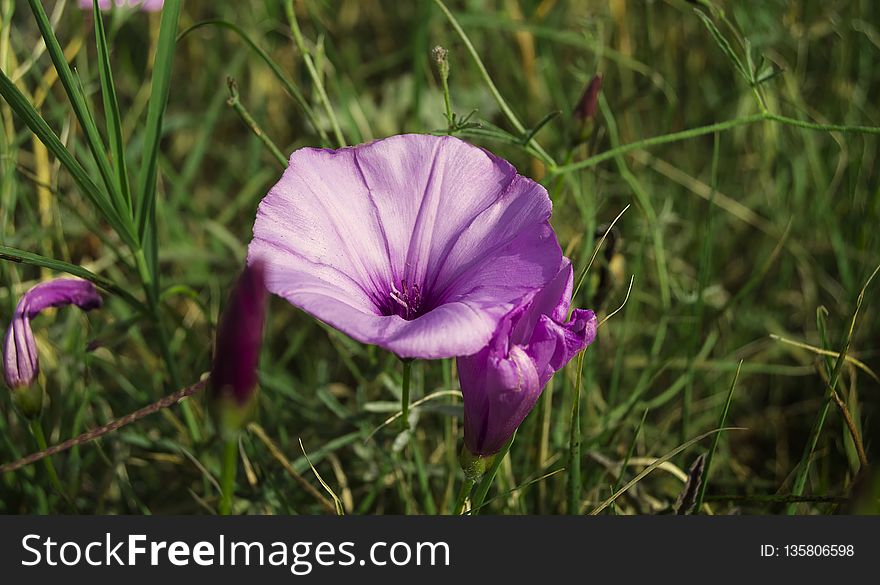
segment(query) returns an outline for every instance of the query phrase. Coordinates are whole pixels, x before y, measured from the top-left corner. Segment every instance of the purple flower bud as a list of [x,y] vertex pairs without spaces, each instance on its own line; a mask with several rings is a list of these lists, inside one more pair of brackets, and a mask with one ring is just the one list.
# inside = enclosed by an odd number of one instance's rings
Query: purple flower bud
[[66,279],[55,279],[38,284],[25,293],[21,298],[16,308],[4,339],[3,350],[4,377],[7,384],[14,391],[31,385],[39,371],[38,355],[30,320],[47,308],[73,304],[86,311],[102,306],[102,300],[92,283],[84,280]]
[[[120,8],[127,7],[138,8],[144,11],[151,12],[159,11],[163,8],[164,0],[98,0],[99,9],[104,10],[109,10],[114,5]],[[79,0],[79,7],[84,10],[93,10],[93,0]]]
[[543,388],[552,376],[595,339],[597,322],[594,311],[575,309],[566,322],[572,294],[573,272],[569,261],[564,258],[559,273],[543,289],[529,297],[502,320],[489,344],[475,355],[457,358],[460,383],[464,399],[464,423],[465,445],[470,454],[479,457],[491,456],[500,450],[535,405]]
[[257,369],[262,342],[266,297],[263,264],[253,261],[240,275],[220,318],[217,330],[213,365],[210,377],[210,396],[217,403],[228,404],[239,410],[249,406],[257,386]]
[[596,74],[591,80],[585,89],[573,113],[575,118],[582,123],[586,122],[593,119],[598,108],[598,98],[601,90],[603,79],[602,74]]

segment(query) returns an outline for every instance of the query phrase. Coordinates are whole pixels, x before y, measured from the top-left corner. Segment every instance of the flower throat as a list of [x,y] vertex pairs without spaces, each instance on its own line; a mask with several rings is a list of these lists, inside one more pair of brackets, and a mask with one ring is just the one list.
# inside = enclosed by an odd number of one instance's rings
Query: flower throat
[[382,314],[386,316],[397,315],[407,320],[412,320],[420,316],[425,311],[421,311],[423,303],[423,298],[421,290],[417,283],[408,284],[406,280],[402,278],[399,288],[392,282],[388,293],[388,297],[385,303],[381,308]]

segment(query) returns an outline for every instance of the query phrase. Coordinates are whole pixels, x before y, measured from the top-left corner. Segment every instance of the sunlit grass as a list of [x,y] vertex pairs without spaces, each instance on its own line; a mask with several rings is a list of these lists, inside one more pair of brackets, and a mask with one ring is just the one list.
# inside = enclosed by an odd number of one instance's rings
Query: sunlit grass
[[[93,15],[48,3],[42,26],[58,38],[45,49],[28,1],[0,0],[0,67],[6,73],[0,110],[0,323],[4,328],[22,290],[48,274],[73,273],[103,287],[107,303],[101,313],[40,316],[37,335],[48,402],[40,423],[48,444],[56,444],[154,402],[175,389],[194,383],[209,369],[216,316],[244,260],[257,204],[294,148],[354,143],[403,132],[453,133],[500,154],[547,187],[554,203],[553,224],[578,276],[590,264],[573,303],[605,317],[621,306],[583,358],[558,373],[483,490],[476,513],[671,513],[697,456],[710,452],[697,500],[703,513],[820,513],[877,509],[877,496],[857,489],[873,481],[858,474],[875,450],[880,336],[875,283],[861,291],[880,261],[880,183],[877,166],[880,76],[876,2],[728,3],[726,15],[680,0],[657,2],[404,2],[344,0],[325,2],[186,3],[176,27],[158,14],[114,11],[95,32]],[[397,423],[404,372],[395,356],[355,342],[273,298],[262,358],[259,420],[241,434],[234,513],[449,513],[455,506],[460,482],[461,405],[452,361],[412,363],[409,430]],[[200,396],[175,406],[52,458],[64,490],[82,513],[211,513],[217,511],[222,450]],[[66,512],[70,507],[39,465],[0,475],[0,513]],[[0,391],[0,465],[35,450],[31,432]],[[600,112],[583,144],[570,112],[596,72],[604,74]],[[431,52],[437,44],[448,50],[448,103]],[[631,204],[608,235],[601,230]]]

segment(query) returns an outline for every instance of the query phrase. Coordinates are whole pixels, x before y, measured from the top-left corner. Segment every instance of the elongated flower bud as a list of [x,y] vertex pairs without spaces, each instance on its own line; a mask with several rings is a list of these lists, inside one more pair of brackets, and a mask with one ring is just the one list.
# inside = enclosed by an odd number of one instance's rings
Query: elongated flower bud
[[581,122],[585,122],[594,118],[598,107],[598,97],[601,90],[603,79],[602,74],[596,74],[591,80],[585,89],[574,111],[574,117]]
[[596,74],[587,85],[578,103],[574,109],[573,115],[575,125],[574,140],[578,143],[586,142],[594,131],[596,114],[598,110],[598,101],[602,86],[603,78],[601,74]]
[[261,347],[265,315],[266,295],[263,264],[259,262],[253,262],[241,274],[232,291],[217,328],[213,366],[210,376],[209,393],[216,420],[222,433],[237,431],[249,417],[256,403],[257,370]]
[[548,285],[509,313],[501,323],[487,346],[477,354],[457,358],[459,375],[464,401],[464,436],[466,453],[461,457],[466,474],[470,468],[480,472],[479,459],[493,456],[504,446],[537,402],[543,388],[552,376],[595,339],[597,322],[594,311],[575,309],[568,316],[572,293],[573,276],[570,262],[565,258],[557,275]]
[[93,284],[85,280],[65,279],[56,279],[38,284],[26,292],[19,301],[5,336],[3,346],[3,366],[5,383],[13,390],[15,401],[25,415],[34,416],[39,413],[42,403],[42,389],[31,387],[39,372],[38,354],[30,321],[46,308],[63,306],[73,304],[86,311],[102,306],[102,300]]

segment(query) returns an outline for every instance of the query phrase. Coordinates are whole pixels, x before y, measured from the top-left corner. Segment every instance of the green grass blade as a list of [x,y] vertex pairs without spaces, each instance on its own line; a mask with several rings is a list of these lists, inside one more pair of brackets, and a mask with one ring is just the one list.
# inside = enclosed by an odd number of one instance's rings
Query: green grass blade
[[[698,513],[705,498],[711,466],[721,435],[718,433],[713,436],[712,443],[707,455],[700,483],[699,492],[693,509]],[[729,390],[727,394],[726,400],[719,419],[718,428],[724,428],[732,400],[732,398],[742,367],[743,361],[741,360],[737,368]]]
[[[137,233],[141,242],[145,241],[147,232],[153,232],[155,228],[155,205],[158,169],[158,158],[164,114],[168,99],[173,63],[173,57],[180,10],[180,0],[167,0],[162,11],[159,35],[153,69],[153,75],[144,137],[143,156],[137,182],[137,191],[138,197],[136,213]],[[155,274],[155,258],[149,258],[149,265]],[[147,246],[147,251],[151,250],[153,246]]]
[[93,7],[95,34],[98,58],[98,64],[106,123],[113,166],[116,172],[117,186],[125,206],[124,210],[129,218],[132,214],[132,204],[129,180],[125,161],[124,144],[121,118],[110,61],[110,53],[101,11],[97,0],[93,0]]
[[87,144],[94,159],[111,200],[117,211],[121,211],[122,198],[118,190],[104,145],[99,132],[76,77],[71,69],[40,0],[28,0],[37,24],[59,78],[71,103],[75,115],[85,134]]
[[123,288],[105,277],[96,274],[80,266],[0,244],[0,260],[4,260],[26,264],[72,275],[89,281],[101,288],[121,298],[139,312],[146,312],[146,307],[136,298]]
[[612,494],[611,496],[590,512],[590,515],[598,515],[614,502],[621,495],[626,492],[645,477],[660,466],[688,448],[709,436],[721,432],[733,430],[744,430],[736,427],[728,427],[713,430],[702,434],[684,443],[657,459],[631,480]]
[[286,0],[284,6],[291,30],[304,62],[315,87],[319,99],[331,124],[335,139],[340,148],[347,144],[328,96],[321,77],[315,66],[311,53],[306,45],[299,26],[292,0]]
[[516,436],[516,430],[511,437],[499,451],[495,455],[490,467],[486,471],[471,497],[472,509],[472,514],[478,513],[478,510],[483,507],[485,499],[493,483],[502,462],[509,452]]
[[33,107],[27,99],[4,73],[0,70],[0,94],[16,114],[69,172],[80,190],[99,211],[105,219],[128,245],[133,245],[135,241],[133,232],[130,228],[130,224],[122,219],[104,191],[97,185],[73,155],[63,144],[47,123]]
[[194,24],[185,30],[179,35],[178,40],[182,40],[187,35],[197,29],[206,26],[217,26],[225,28],[234,32],[265,62],[275,76],[282,84],[286,91],[302,109],[309,122],[318,134],[322,142],[322,146],[330,146],[329,138],[327,134],[319,124],[313,110],[293,81],[286,76],[283,70],[269,55],[266,51],[256,44],[242,28],[233,23],[223,20],[216,19],[202,21]]
[[[859,293],[856,304],[842,348],[829,375],[829,380],[826,391],[824,403],[815,421],[801,459],[798,466],[798,470],[793,483],[791,494],[796,497],[801,497],[804,493],[812,461],[825,420],[831,404],[831,398],[834,393],[854,335],[858,316],[862,306],[867,288],[880,270],[880,264],[868,278]],[[790,503],[786,509],[787,515],[794,515],[797,510],[797,503]],[[830,359],[825,362],[830,363]]]
[[[472,42],[448,7],[440,0],[434,0],[464,44],[478,69],[486,85],[502,112],[520,136],[526,138],[528,133],[526,128],[513,111],[496,86]],[[557,168],[556,162],[532,137],[528,137],[525,144],[533,147],[537,153],[553,171]]]

